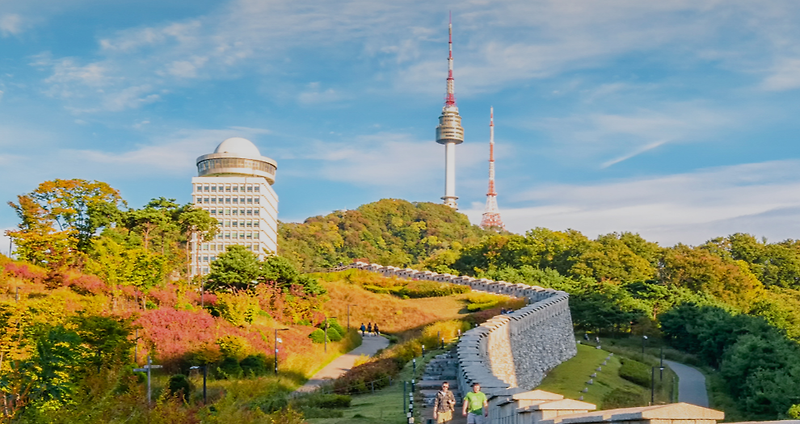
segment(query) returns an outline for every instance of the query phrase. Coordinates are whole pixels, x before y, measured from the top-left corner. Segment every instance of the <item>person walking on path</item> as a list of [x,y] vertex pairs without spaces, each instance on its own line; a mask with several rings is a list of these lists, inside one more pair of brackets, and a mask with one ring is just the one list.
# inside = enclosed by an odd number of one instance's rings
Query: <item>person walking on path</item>
[[487,397],[480,390],[480,384],[476,382],[472,386],[473,391],[469,393],[464,397],[462,411],[463,416],[467,417],[467,424],[484,424],[489,421],[485,419],[488,417],[488,404]]
[[433,417],[436,421],[437,424],[449,423],[452,420],[455,404],[454,394],[449,389],[449,382],[444,382],[441,389],[437,394],[435,398],[433,410]]
[[362,338],[365,334],[366,330],[366,327],[362,322],[360,328],[362,334]]
[[377,323],[375,323],[373,327],[373,329],[375,336],[380,336],[379,328]]
[[367,330],[367,334],[373,335],[372,334],[373,330],[372,329],[372,323],[370,323],[372,322],[368,323]]

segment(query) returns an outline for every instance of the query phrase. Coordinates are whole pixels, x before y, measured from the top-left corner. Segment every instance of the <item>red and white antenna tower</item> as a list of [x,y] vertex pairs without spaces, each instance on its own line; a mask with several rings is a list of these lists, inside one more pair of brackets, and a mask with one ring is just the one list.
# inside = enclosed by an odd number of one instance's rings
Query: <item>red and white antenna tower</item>
[[485,229],[492,228],[506,230],[502,221],[497,203],[497,193],[495,189],[495,172],[494,149],[494,134],[493,111],[493,106],[490,110],[490,147],[489,170],[489,182],[486,205],[481,221],[480,226]]

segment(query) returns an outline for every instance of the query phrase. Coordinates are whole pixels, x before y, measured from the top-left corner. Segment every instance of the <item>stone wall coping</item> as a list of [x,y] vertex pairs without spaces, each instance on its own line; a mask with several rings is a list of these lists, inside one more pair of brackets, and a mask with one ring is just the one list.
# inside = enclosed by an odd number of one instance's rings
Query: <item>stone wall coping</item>
[[533,390],[515,394],[513,395],[513,399],[518,400],[560,400],[564,399],[564,396],[559,394],[554,393],[538,389]]
[[570,399],[561,399],[563,400],[547,401],[527,407],[530,410],[581,410],[592,411],[597,409],[597,405],[586,402]]
[[728,424],[800,424],[800,420],[775,420],[773,421],[751,421],[739,422],[725,423]]
[[538,424],[570,424],[627,421],[660,420],[723,420],[725,415],[723,412],[682,402],[673,404],[631,408],[604,410],[593,412],[560,416],[549,420],[543,420]]

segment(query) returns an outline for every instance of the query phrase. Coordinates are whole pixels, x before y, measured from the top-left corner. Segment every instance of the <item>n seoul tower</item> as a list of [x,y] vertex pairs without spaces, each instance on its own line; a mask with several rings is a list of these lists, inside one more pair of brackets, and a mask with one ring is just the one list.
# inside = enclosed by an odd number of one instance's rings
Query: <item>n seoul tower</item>
[[454,91],[453,63],[452,44],[452,20],[450,17],[449,28],[449,49],[448,64],[447,93],[445,103],[442,114],[439,118],[439,124],[436,129],[436,142],[445,145],[445,187],[444,204],[454,209],[458,209],[457,202],[458,197],[455,194],[455,146],[464,142],[464,131],[461,125],[461,120],[456,103]]

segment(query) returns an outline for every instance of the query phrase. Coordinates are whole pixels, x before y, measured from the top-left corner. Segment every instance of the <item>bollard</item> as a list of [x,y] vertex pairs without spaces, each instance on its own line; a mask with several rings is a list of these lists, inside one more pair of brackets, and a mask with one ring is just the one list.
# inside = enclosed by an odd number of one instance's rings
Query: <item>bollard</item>
[[403,412],[406,413],[407,411],[406,395],[407,391],[407,382],[405,381],[403,381]]

